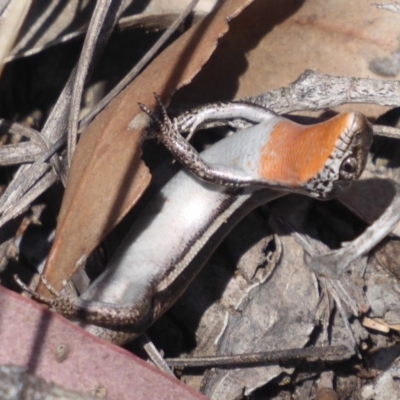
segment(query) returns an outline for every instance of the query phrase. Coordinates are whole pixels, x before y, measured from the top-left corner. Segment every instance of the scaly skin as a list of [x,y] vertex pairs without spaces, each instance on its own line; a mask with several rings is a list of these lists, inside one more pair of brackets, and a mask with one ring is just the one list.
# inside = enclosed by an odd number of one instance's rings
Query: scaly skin
[[[234,226],[247,214],[256,207],[288,193],[300,193],[319,199],[327,199],[337,195],[358,179],[365,165],[372,138],[371,126],[362,114],[356,112],[341,114],[325,122],[309,126],[300,125],[260,107],[243,103],[219,103],[195,110],[171,121],[162,107],[162,121],[142,106],[159,124],[159,139],[186,168],[177,174],[149,203],[130,231],[104,273],[97,278],[80,298],[58,296],[54,299],[40,299],[65,316],[85,320],[84,328],[97,335],[117,343],[122,343],[139,335],[175,302],[195,277],[214,250]],[[243,118],[256,124],[220,141],[199,155],[189,142],[181,136],[182,131],[193,131],[207,121],[227,118]]]

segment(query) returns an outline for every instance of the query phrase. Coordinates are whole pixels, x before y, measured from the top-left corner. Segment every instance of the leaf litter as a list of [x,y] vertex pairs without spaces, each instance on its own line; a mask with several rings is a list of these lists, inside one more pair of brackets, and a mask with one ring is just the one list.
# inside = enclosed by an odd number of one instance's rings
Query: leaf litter
[[[166,355],[175,355],[180,346],[180,352],[189,355],[237,354],[309,346],[345,345],[352,351],[343,354],[341,360],[352,359],[347,365],[328,360],[325,367],[304,363],[300,366],[263,366],[214,370],[198,375],[183,372],[182,379],[196,388],[200,387],[210,398],[235,398],[255,392],[260,394],[277,392],[268,398],[284,398],[290,391],[292,398],[311,398],[325,383],[316,384],[320,371],[329,371],[332,386],[341,397],[382,398],[383,382],[392,382],[387,388],[396,397],[396,387],[398,347],[396,341],[399,323],[398,279],[396,275],[397,237],[387,238],[370,258],[366,256],[355,262],[351,272],[341,281],[318,280],[305,266],[312,252],[323,252],[328,248],[315,238],[320,238],[331,247],[337,247],[340,241],[349,241],[365,228],[364,220],[370,224],[390,202],[390,191],[377,181],[384,179],[399,181],[396,161],[385,161],[385,138],[375,150],[367,166],[366,178],[373,178],[379,183],[361,182],[341,200],[358,215],[349,214],[335,203],[326,206],[304,198],[289,196],[259,210],[250,217],[261,233],[251,240],[256,243],[247,253],[226,255],[227,249],[236,247],[229,238],[212,260],[182,299],[152,330],[157,332],[157,325],[169,327],[169,332],[182,332],[197,343],[197,347],[191,349],[186,339],[173,345]],[[72,71],[69,80],[41,132],[14,123],[13,128],[7,120],[3,123],[10,133],[30,137],[30,141],[7,145],[0,149],[2,165],[32,163],[21,167],[0,200],[3,213],[0,222],[6,224],[27,213],[34,201],[57,181],[66,182],[67,175],[71,178],[64,152],[69,111],[76,75]],[[395,107],[399,105],[397,81],[376,81],[344,77],[331,77],[315,73],[305,73],[290,88],[286,84],[253,100],[280,112],[323,109],[347,103],[367,103]],[[107,208],[101,203],[74,232],[79,232],[91,219],[100,231],[87,247],[81,247],[75,256],[68,255],[61,249],[55,264],[64,257],[67,273],[54,272],[59,283],[68,275],[80,257],[89,253],[122,217],[134,201],[130,201],[117,212],[100,215]],[[149,69],[135,89],[139,100],[151,106],[152,88],[145,84],[157,75]],[[87,181],[98,187],[98,194],[92,189],[82,196],[91,204],[109,190],[98,181],[89,177]],[[216,40],[214,35],[189,74],[183,81],[189,82],[205,61],[204,51],[211,54]],[[99,131],[110,117],[117,119],[114,105],[109,113],[104,111],[92,129]],[[82,219],[75,211],[82,203],[76,199],[72,212],[62,211],[58,219]],[[126,128],[135,115],[128,106],[124,106],[126,115],[119,123]],[[164,96],[165,101],[180,83],[176,80],[168,83]],[[83,153],[76,168],[78,176],[86,168],[88,160]],[[94,139],[87,136],[88,150],[96,147]],[[62,246],[68,247],[72,235],[67,232]],[[70,185],[73,193],[83,183],[79,181]],[[367,367],[359,363],[357,354],[367,360]],[[354,379],[360,383],[357,389],[347,383]],[[379,199],[377,207],[365,199]],[[244,275],[233,272],[236,263]],[[77,132],[77,114],[75,110],[74,125]],[[1,255],[7,257],[6,245]],[[75,243],[83,242],[79,234]],[[141,183],[141,192],[148,183]],[[291,384],[284,380],[291,375]],[[179,43],[177,49],[185,44]]]

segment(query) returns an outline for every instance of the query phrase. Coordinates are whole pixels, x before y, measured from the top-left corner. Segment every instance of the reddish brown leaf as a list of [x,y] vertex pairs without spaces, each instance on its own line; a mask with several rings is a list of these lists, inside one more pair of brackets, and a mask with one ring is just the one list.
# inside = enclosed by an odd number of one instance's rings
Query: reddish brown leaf
[[127,351],[95,337],[58,315],[43,308],[34,302],[0,286],[1,321],[0,326],[0,365],[9,364],[26,367],[28,371],[50,381],[70,389],[86,393],[92,393],[97,389],[105,392],[108,400],[133,399],[205,399],[203,396],[172,378],[163,374],[151,366]]
[[[194,26],[156,58],[138,78],[112,102],[90,125],[79,142],[72,164],[68,184],[60,213],[56,237],[45,267],[45,277],[57,289],[61,288],[63,280],[69,279],[76,269],[77,261],[83,256],[87,256],[102,239],[131,208],[136,202],[149,183],[150,177],[148,170],[141,160],[140,140],[145,127],[144,115],[138,105],[139,101],[151,108],[156,106],[153,91],[159,94],[166,103],[174,91],[190,82],[208,59],[216,47],[218,38],[224,35],[228,29],[227,21],[236,16],[252,0],[227,0],[214,12]],[[48,295],[47,289],[39,284],[38,291],[42,294]]]

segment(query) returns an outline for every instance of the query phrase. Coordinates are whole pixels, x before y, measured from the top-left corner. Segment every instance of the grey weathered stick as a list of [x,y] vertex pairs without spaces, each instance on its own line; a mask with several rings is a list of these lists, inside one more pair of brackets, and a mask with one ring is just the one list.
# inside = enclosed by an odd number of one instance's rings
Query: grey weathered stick
[[374,135],[387,137],[390,138],[400,139],[400,129],[388,126],[380,125],[374,125],[373,128]]
[[[46,138],[50,143],[54,143],[61,139],[67,128],[68,118],[68,114],[67,113],[70,101],[75,71],[73,71],[54,107],[41,132],[42,136]],[[0,205],[5,203],[4,199],[8,198],[11,196],[15,189],[12,185],[17,178],[19,174],[28,174],[29,169],[33,167],[24,165],[20,167],[18,172],[0,199]],[[19,202],[26,203],[22,198],[26,196],[30,197],[30,191],[33,190],[32,182],[28,179],[21,179],[20,183],[21,187],[20,189],[21,196],[14,198],[14,202]],[[39,175],[38,179],[34,185],[37,196],[44,192],[49,187],[47,182],[42,182]],[[2,223],[0,226],[18,215],[13,213],[4,213],[1,218]],[[61,181],[66,185],[66,175],[64,171],[61,177]],[[58,157],[56,154],[52,157]]]
[[0,131],[6,133],[20,135],[27,137],[31,139],[29,142],[21,142],[17,144],[4,145],[0,147],[0,165],[6,165],[19,164],[27,162],[32,162],[36,160],[43,150],[43,149],[36,137],[41,134],[37,130],[24,126],[21,124],[1,119],[0,120]]
[[37,180],[46,173],[50,166],[46,161],[61,147],[65,140],[61,139],[52,146],[50,148],[47,152],[40,156],[38,160],[29,167],[27,169],[26,173],[20,172],[18,173],[10,185],[10,190],[8,190],[9,195],[4,197],[4,194],[0,200],[0,213],[6,213],[10,214],[15,207],[19,207],[19,202],[14,199],[21,199],[24,194],[23,190],[27,190],[33,186]]
[[294,82],[287,87],[282,88],[254,97],[247,98],[244,100],[261,105],[274,111],[279,114],[305,110],[318,110],[336,107],[345,104],[364,103],[395,107],[400,105],[400,81],[388,80],[376,80],[364,78],[357,78],[334,76],[327,75],[307,70]]
[[99,0],[96,4],[86,35],[84,43],[78,64],[76,78],[74,84],[69,115],[68,134],[68,150],[67,157],[69,166],[71,163],[73,154],[75,150],[76,146],[78,130],[78,125],[81,102],[85,82],[91,68],[94,64],[103,50],[121,13],[124,9],[125,3],[121,0]]
[[146,352],[149,358],[158,369],[162,371],[168,375],[175,377],[172,371],[169,367],[165,360],[147,335],[148,334],[144,334],[140,336],[140,341],[143,348]]
[[210,356],[189,358],[169,358],[165,360],[168,365],[175,367],[229,367],[233,368],[242,366],[274,364],[293,362],[306,361],[311,362],[320,360],[329,361],[341,361],[353,355],[352,351],[344,345],[339,346],[323,347],[312,347],[297,349],[278,350],[266,352],[231,355]]

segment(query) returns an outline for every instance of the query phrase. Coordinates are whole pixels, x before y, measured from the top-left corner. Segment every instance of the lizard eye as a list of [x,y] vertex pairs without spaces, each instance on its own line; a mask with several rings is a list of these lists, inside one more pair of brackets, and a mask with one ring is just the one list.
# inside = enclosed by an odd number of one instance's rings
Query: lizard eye
[[355,157],[349,156],[341,163],[339,174],[342,179],[353,179],[355,173],[356,174],[357,172],[357,161]]
[[356,142],[360,142],[362,140],[363,136],[362,132],[361,131],[357,131],[354,135],[354,141]]

